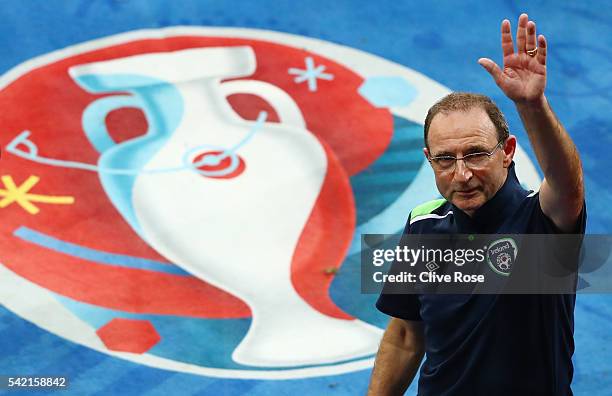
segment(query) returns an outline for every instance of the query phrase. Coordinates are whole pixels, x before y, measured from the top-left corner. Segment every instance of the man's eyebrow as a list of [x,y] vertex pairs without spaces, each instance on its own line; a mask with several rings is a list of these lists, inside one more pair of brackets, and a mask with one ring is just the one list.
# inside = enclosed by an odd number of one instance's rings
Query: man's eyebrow
[[[472,153],[487,152],[488,149],[482,145],[478,144],[471,144],[473,145],[468,145],[466,149],[464,151],[464,155],[467,154]],[[455,153],[450,151],[443,150],[441,151],[436,153],[432,155],[432,157],[447,156],[455,157],[456,155]]]
[[484,146],[477,144],[473,145],[471,145],[464,151],[473,153],[480,152],[487,152],[487,148],[484,147]]
[[449,151],[442,151],[437,153],[433,155],[432,156],[432,157],[447,156],[455,157],[455,154]]

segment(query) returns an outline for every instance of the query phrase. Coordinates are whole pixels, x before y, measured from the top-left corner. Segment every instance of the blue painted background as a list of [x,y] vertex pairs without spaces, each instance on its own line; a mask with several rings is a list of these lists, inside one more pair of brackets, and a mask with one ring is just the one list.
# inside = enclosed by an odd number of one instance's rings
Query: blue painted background
[[[547,93],[550,102],[579,148],[585,169],[589,216],[587,233],[612,233],[612,189],[610,174],[612,167],[612,49],[609,41],[612,36],[612,2],[586,2],[535,1],[520,6],[510,1],[435,1],[429,2],[385,1],[151,1],[147,0],[21,1],[0,1],[0,74],[30,58],[77,43],[131,30],[179,25],[194,26],[228,26],[267,29],[318,38],[356,48],[402,64],[423,73],[453,90],[477,91],[491,96],[506,114],[512,131],[535,162],[515,110],[475,60],[485,55],[500,62],[499,23],[506,16],[514,23],[522,10],[538,23],[538,31],[546,35],[549,43],[549,77]],[[153,369],[115,359],[73,344],[41,330],[0,307],[0,374],[45,374],[66,375],[71,379],[70,394],[220,395],[363,394],[367,386],[369,370],[345,375],[303,380],[271,381],[222,380]],[[612,296],[578,296],[576,315],[575,395],[612,395]]]

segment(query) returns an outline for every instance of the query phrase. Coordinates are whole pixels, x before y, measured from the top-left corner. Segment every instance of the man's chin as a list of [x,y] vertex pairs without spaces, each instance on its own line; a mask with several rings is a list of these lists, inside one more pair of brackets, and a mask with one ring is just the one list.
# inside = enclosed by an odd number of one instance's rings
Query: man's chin
[[456,193],[452,202],[456,207],[467,213],[471,215],[474,212],[484,204],[484,201],[480,195],[481,194],[476,194],[472,197],[463,197]]

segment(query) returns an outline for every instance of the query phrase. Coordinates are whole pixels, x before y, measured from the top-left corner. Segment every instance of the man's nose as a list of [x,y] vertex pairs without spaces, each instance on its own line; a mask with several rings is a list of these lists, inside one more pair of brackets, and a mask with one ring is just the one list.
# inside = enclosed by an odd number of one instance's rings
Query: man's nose
[[455,164],[455,168],[454,177],[457,181],[461,182],[465,182],[470,180],[472,176],[473,175],[471,171],[465,164],[463,160],[457,160]]

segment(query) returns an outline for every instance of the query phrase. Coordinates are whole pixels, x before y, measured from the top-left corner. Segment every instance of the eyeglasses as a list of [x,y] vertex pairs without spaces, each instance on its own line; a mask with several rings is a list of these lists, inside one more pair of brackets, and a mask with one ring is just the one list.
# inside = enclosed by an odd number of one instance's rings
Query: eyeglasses
[[445,155],[433,157],[429,157],[428,159],[434,169],[441,172],[454,171],[457,160],[463,160],[465,165],[471,169],[480,169],[486,166],[490,158],[498,148],[503,144],[503,140],[498,142],[496,146],[489,152],[482,152],[472,153],[459,158],[452,156]]

